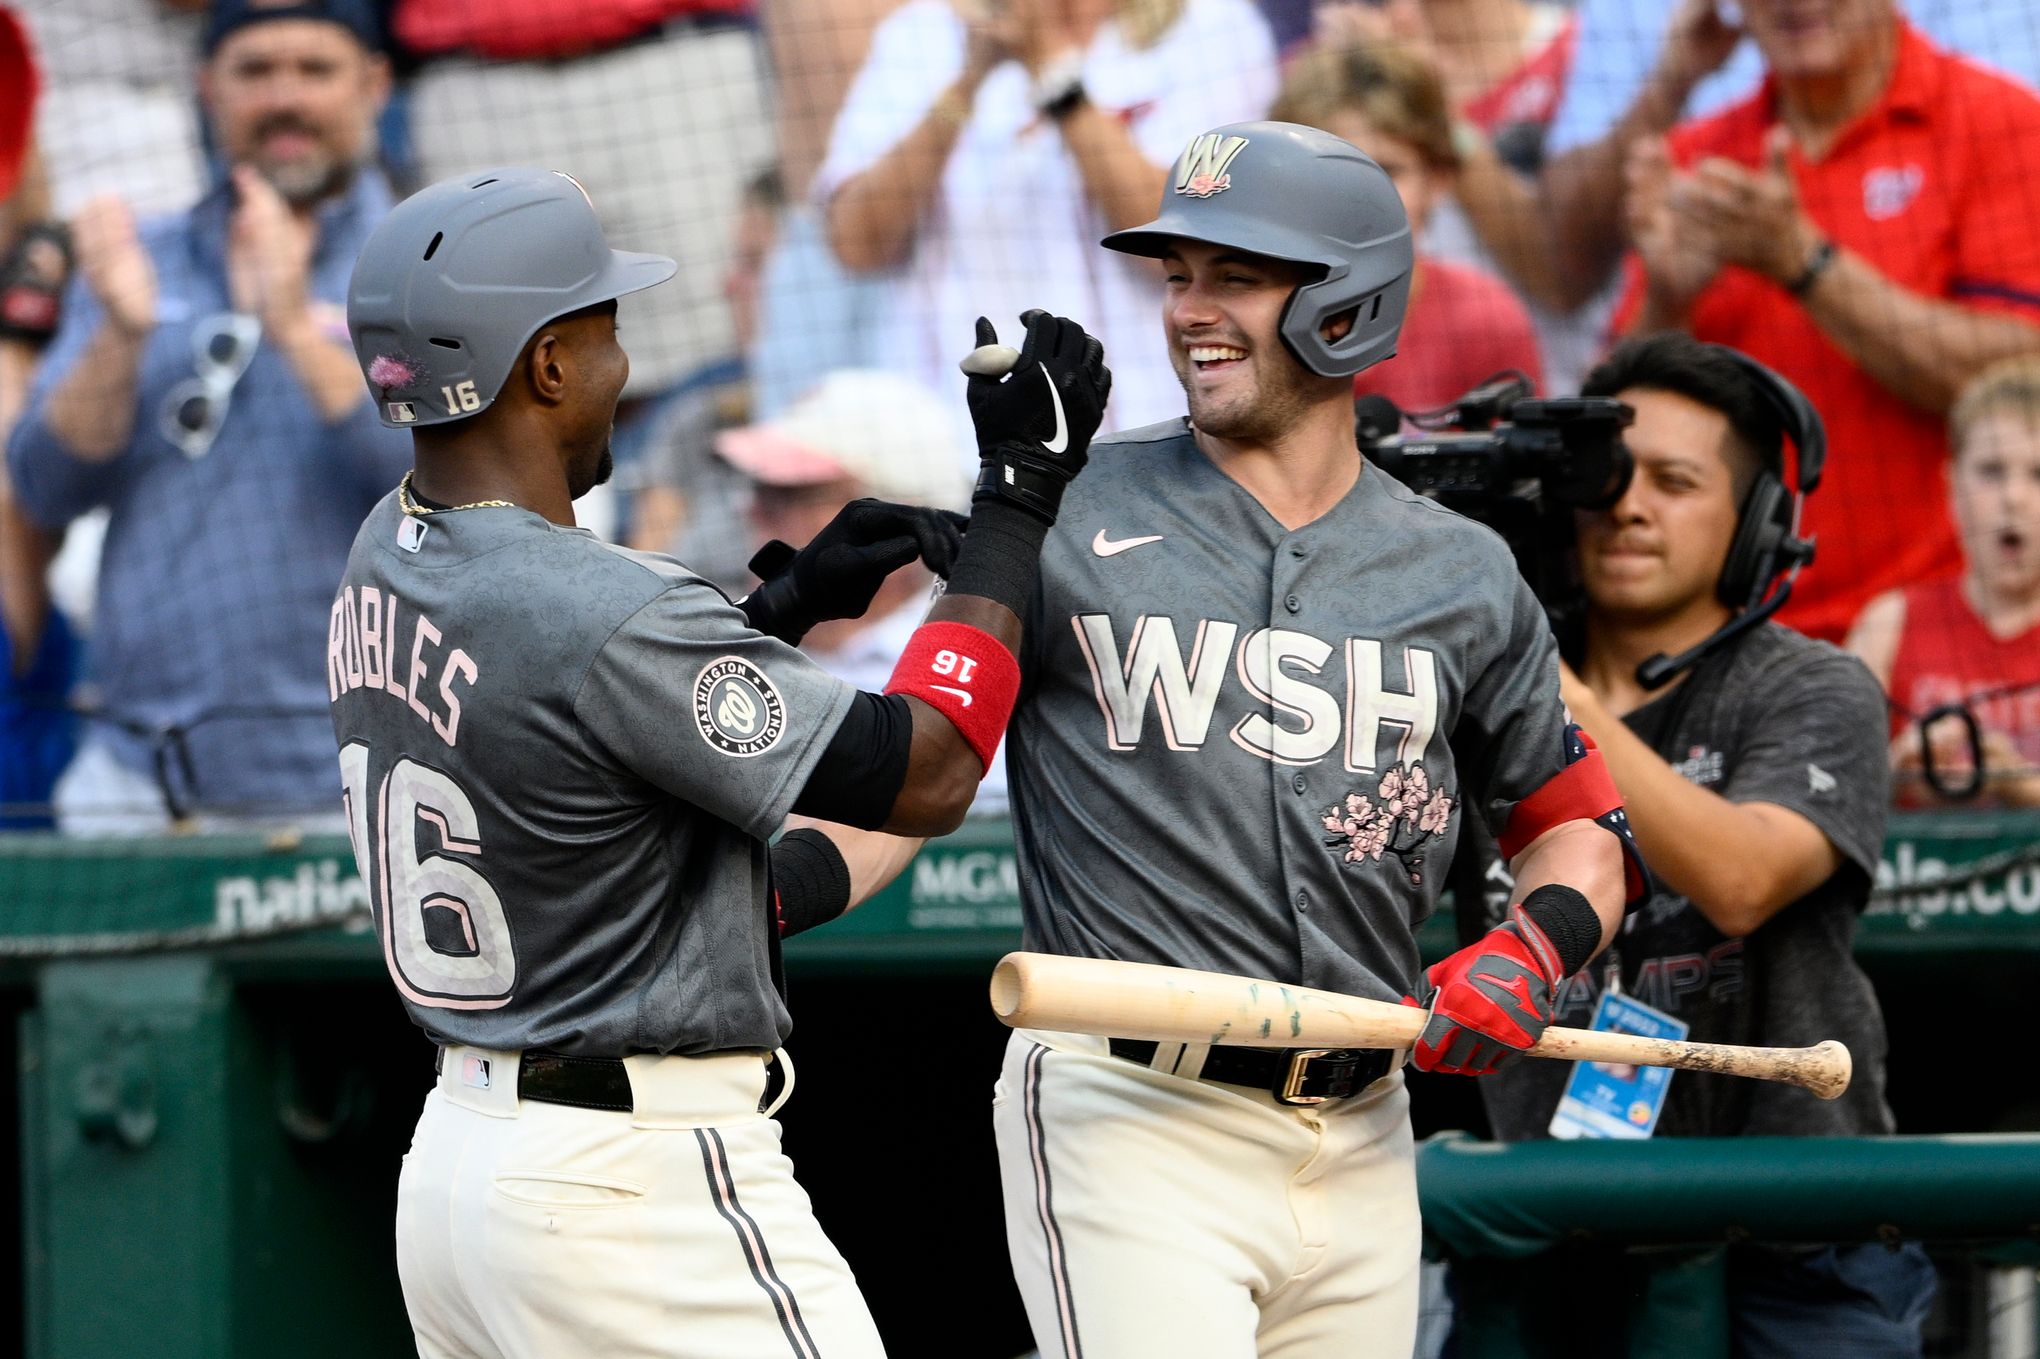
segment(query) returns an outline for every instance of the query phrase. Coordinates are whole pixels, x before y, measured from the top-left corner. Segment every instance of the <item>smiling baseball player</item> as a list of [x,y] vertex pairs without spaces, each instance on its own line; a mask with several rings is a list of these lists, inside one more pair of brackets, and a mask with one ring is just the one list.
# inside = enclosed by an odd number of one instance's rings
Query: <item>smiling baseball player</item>
[[[1565,718],[1546,620],[1499,538],[1365,466],[1356,450],[1351,375],[1394,352],[1413,265],[1409,226],[1393,184],[1376,164],[1339,138],[1290,124],[1224,126],[1194,140],[1166,185],[1160,217],[1104,244],[1164,262],[1166,340],[1188,400],[1189,417],[1099,441],[1085,486],[1050,534],[1024,654],[1031,692],[1016,714],[1008,756],[1029,950],[1241,973],[1429,1007],[1414,1059],[1421,1069],[1482,1074],[1534,1042],[1550,1019],[1553,989],[1603,945],[1627,898],[1618,799],[1597,755]],[[1025,1031],[1013,1035],[994,1104],[1013,1266],[1044,1356],[1221,1358],[1408,1355],[1415,1333],[1419,1234],[1413,1152],[1399,1053],[1188,1046]],[[1469,799],[1504,831],[1522,897],[1489,936],[1423,972],[1414,931],[1435,904]]]
[[[575,527],[572,501],[608,474],[610,428],[629,364],[615,336],[615,298],[671,276],[671,259],[609,251],[586,195],[565,175],[507,168],[441,182],[400,204],[365,244],[349,294],[349,327],[383,420],[415,429],[415,469],[363,524],[333,609],[327,670],[347,814],[389,969],[411,1016],[441,1047],[439,1073],[399,1180],[397,1263],[422,1356],[683,1355],[693,1359],[880,1355],[881,1344],[847,1266],[817,1226],[766,1106],[767,1061],[791,1027],[780,992],[779,938],[837,915],[866,889],[872,847],[904,843],[850,826],[919,836],[953,829],[968,805],[1014,703],[1018,646],[1043,538],[1098,424],[1110,386],[1098,344],[1071,322],[1032,312],[1013,376],[970,386],[984,470],[966,543],[938,511],[856,501],[738,605],[670,558],[618,549]],[[950,572],[951,587],[910,643],[883,697],[832,679],[789,645],[813,622],[860,614],[890,570],[918,556]],[[843,825],[797,831],[766,848],[789,811]]]

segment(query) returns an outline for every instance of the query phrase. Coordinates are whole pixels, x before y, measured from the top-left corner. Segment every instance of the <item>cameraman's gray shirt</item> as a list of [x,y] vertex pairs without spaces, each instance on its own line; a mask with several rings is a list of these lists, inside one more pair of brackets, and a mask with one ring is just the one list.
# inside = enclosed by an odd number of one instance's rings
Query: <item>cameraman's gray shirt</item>
[[[1883,842],[1889,792],[1884,697],[1872,674],[1855,656],[1769,622],[1704,661],[1679,685],[1625,716],[1623,723],[1687,779],[1735,803],[1765,802],[1803,816],[1826,836],[1841,860],[1834,874],[1744,938],[1724,936],[1690,900],[1663,886],[1627,923],[1608,952],[1565,984],[1554,999],[1557,1024],[1586,1027],[1608,979],[1618,973],[1627,995],[1686,1021],[1694,1041],[1798,1047],[1831,1038],[1843,1041],[1856,1059],[1854,1078],[1844,1095],[1830,1102],[1791,1085],[1695,1072],[1676,1073],[1655,1135],[1853,1135],[1891,1132],[1894,1121],[1884,1099],[1886,1034],[1876,993],[1853,953],[1858,916],[1867,902]],[[1511,1141],[1545,1137],[1572,1063],[1523,1061],[1479,1082],[1496,1136]]]
[[388,966],[412,1017],[434,1040],[498,1049],[546,1048],[589,1057],[775,1048],[787,1036],[765,839],[783,821],[855,694],[784,643],[759,635],[718,591],[667,557],[626,551],[518,508],[479,508],[407,519],[390,496],[361,526],[330,621],[326,677],[352,833]]
[[1461,826],[1461,798],[1475,798],[1496,825],[1564,765],[1564,715],[1547,621],[1498,536],[1364,466],[1353,490],[1317,521],[1290,532],[1202,454],[1181,419],[1099,441],[1049,536],[1026,642],[1027,689],[1011,730],[1010,773],[1029,949],[1257,975],[1389,1000],[1414,992],[1420,972],[1414,929],[1433,909]]

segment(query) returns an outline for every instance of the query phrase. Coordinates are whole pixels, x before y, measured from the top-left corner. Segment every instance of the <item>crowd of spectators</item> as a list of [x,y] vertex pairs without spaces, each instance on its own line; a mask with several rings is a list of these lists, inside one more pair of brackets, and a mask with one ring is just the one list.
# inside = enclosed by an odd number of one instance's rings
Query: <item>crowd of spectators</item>
[[[1505,371],[1566,396],[1621,336],[1676,328],[1757,356],[1813,399],[1835,450],[1801,527],[1820,542],[1782,621],[1861,654],[1890,694],[1890,756],[1900,803],[2040,803],[2040,377],[2040,5],[2028,0],[1744,0],[1317,0],[493,0],[16,0],[0,9],[0,575],[0,824],[108,831],[313,816],[331,801],[317,635],[351,526],[405,465],[405,440],[374,427],[347,354],[340,307],[355,245],[397,192],[452,172],[534,162],[574,173],[618,245],[673,255],[680,277],[623,305],[633,373],[617,434],[617,487],[583,522],[742,591],[765,514],[884,478],[843,450],[844,424],[869,419],[897,439],[963,420],[955,361],[973,320],[1041,304],[1079,318],[1106,342],[1116,379],[1108,430],[1178,417],[1182,401],[1153,323],[1162,287],[1152,264],[1096,249],[1100,235],[1149,217],[1188,138],[1220,123],[1268,116],[1325,127],[1367,150],[1394,176],[1422,242],[1400,353],[1355,382],[1408,413],[1434,412]],[[951,485],[900,448],[928,497],[960,505],[970,448],[957,438]],[[841,373],[889,373],[893,414],[859,415]],[[857,473],[790,487],[788,464]]]

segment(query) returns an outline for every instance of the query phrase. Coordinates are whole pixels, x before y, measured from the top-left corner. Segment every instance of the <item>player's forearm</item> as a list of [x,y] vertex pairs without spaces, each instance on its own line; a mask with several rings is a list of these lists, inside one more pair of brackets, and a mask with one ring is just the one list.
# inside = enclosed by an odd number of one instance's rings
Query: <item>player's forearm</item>
[[1976,311],[1954,303],[1924,297],[1892,282],[1859,256],[1843,249],[1802,299],[1810,317],[1828,338],[1878,383],[1912,405],[1934,414],[1945,414],[1968,379],[1995,360],[2040,350],[2040,328],[2013,316]]
[[[85,462],[107,462],[126,451],[134,434],[139,363],[147,337],[129,333],[109,321],[102,321],[76,362],[52,390],[44,409],[44,423],[72,457]],[[354,380],[357,387],[361,384],[357,371]]]
[[975,84],[966,76],[945,89],[914,129],[870,168],[841,185],[829,200],[826,219],[829,243],[845,269],[868,272],[900,263],[908,256],[921,220],[935,195],[962,126],[968,118]]
[[1551,828],[1523,849],[1509,866],[1515,881],[1514,900],[1522,901],[1541,886],[1554,885],[1569,887],[1584,895],[1602,926],[1595,954],[1608,945],[1624,913],[1626,890],[1621,845],[1611,832],[1590,820],[1572,820]]
[[[942,834],[958,825],[995,753],[1019,697],[1022,619],[1030,613],[1040,581],[1042,550],[1069,483],[1082,469],[1112,386],[1100,344],[1074,321],[1037,309],[1022,314],[1027,336],[1019,349],[997,346],[993,323],[981,317],[976,326],[978,347],[963,362],[981,463],[971,519],[949,577],[949,589],[908,642],[886,690],[905,697],[912,724],[908,780],[901,801],[920,798],[919,773],[944,790],[931,810],[942,812],[925,823],[903,818],[901,808],[880,828],[901,834]],[[1026,380],[1037,369],[1045,382]]]
[[861,904],[891,883],[907,866],[926,842],[924,837],[904,837],[877,831],[870,831],[805,817],[789,817],[788,830],[811,829],[825,836],[832,842],[847,868],[850,882],[848,910]]
[[1077,161],[1088,199],[1099,208],[1110,230],[1122,230],[1141,225],[1152,217],[1155,203],[1162,197],[1168,170],[1149,161],[1134,142],[1126,123],[1085,100],[1063,118],[1060,127],[1063,139]]
[[[906,780],[882,829],[892,835],[930,837],[949,833],[959,825],[975,796],[986,766],[969,739],[951,718],[923,699],[910,693],[906,696],[912,715],[912,736]],[[955,623],[977,630],[1011,654],[1017,654],[1022,630],[1020,621],[1011,608],[988,598],[951,593],[938,600],[928,615],[927,623]]]

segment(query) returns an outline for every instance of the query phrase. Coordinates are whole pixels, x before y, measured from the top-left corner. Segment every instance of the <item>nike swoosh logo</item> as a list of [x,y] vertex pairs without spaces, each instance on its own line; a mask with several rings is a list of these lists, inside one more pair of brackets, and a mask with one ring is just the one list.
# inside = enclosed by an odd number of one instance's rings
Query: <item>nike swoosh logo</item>
[[932,689],[954,696],[960,700],[962,706],[966,708],[972,704],[972,694],[962,689],[939,685],[930,685]]
[[1095,555],[1101,558],[1107,558],[1137,547],[1163,540],[1163,535],[1152,535],[1116,540],[1109,539],[1102,528],[1094,538],[1091,546]]
[[1050,454],[1060,454],[1066,450],[1068,439],[1068,430],[1063,406],[1053,379],[1049,374],[1044,364],[1040,369],[1049,387],[1054,408],[1055,420],[1055,430],[1053,438],[1047,441],[1044,446]]

